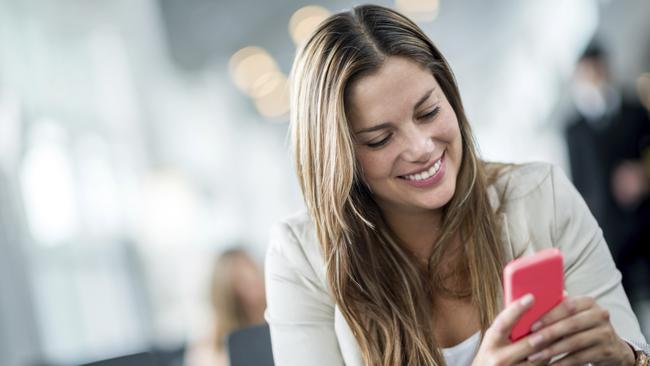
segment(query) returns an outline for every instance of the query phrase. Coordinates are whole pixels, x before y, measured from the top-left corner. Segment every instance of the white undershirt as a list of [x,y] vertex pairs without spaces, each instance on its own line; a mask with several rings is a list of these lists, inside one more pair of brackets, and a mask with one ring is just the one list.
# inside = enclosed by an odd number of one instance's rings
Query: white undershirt
[[448,366],[470,366],[478,349],[480,338],[480,330],[462,342],[452,347],[442,349],[443,355]]

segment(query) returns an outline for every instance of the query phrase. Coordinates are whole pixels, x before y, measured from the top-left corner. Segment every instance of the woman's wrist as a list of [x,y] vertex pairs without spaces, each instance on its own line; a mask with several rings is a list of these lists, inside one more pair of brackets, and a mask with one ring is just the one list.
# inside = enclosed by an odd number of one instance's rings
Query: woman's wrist
[[642,351],[638,351],[634,350],[635,357],[635,361],[634,366],[649,366],[650,364],[650,356]]
[[[637,363],[638,359],[637,354],[635,348],[624,340],[620,339],[620,340],[625,347],[623,348],[624,350],[623,357],[623,365],[635,366],[640,365]],[[645,364],[641,364],[641,365],[646,366]]]

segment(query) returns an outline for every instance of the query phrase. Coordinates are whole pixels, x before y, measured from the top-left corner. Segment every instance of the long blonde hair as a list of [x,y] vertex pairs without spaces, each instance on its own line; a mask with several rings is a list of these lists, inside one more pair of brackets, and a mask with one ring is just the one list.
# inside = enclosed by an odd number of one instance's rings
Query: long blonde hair
[[[499,223],[487,197],[487,176],[485,164],[480,161],[452,71],[443,56],[424,33],[411,21],[395,11],[380,6],[366,5],[330,17],[322,23],[297,54],[291,74],[291,138],[299,183],[310,215],[314,223],[326,264],[327,279],[336,302],[358,341],[366,365],[445,365],[434,335],[433,299],[438,295],[469,299],[479,312],[481,328],[484,332],[499,311],[501,290],[500,274],[503,264],[503,250],[499,241]],[[388,56],[406,57],[429,69],[440,85],[456,114],[463,142],[462,157],[455,195],[443,209],[441,232],[425,271],[386,225],[379,208],[361,177],[347,115],[347,93],[351,84],[360,78],[377,71]],[[465,286],[447,286],[449,273],[441,273],[441,264],[456,235],[460,235],[462,256],[453,273]]]

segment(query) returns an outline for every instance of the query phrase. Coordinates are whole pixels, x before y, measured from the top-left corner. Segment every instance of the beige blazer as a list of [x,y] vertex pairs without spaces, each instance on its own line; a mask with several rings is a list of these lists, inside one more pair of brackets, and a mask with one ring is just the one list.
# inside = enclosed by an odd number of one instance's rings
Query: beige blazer
[[[491,203],[495,208],[502,204],[504,228],[502,238],[508,260],[533,253],[548,247],[558,247],[564,255],[565,288],[569,295],[587,294],[594,297],[601,306],[609,310],[612,324],[619,336],[638,348],[648,352],[649,348],[621,285],[621,274],[616,268],[601,231],[582,198],[560,169],[545,163],[532,163],[514,167],[503,173],[488,190]],[[358,344],[328,290],[323,260],[313,224],[307,214],[303,212],[287,219],[272,231],[265,266],[267,301],[266,319],[270,326],[275,364],[279,366],[334,366],[338,365],[363,366]]]

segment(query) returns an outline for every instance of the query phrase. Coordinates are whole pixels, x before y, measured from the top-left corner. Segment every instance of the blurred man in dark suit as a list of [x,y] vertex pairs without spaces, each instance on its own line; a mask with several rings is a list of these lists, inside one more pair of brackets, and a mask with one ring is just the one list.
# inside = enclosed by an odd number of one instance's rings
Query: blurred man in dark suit
[[600,46],[593,42],[580,58],[574,75],[573,94],[577,113],[568,126],[566,133],[573,181],[600,224],[615,260],[624,275],[623,284],[632,298],[637,289],[635,284],[650,281],[635,278],[634,265],[643,264],[642,271],[650,264],[650,198],[650,120],[648,112],[637,99],[626,98],[612,85],[605,52]]

